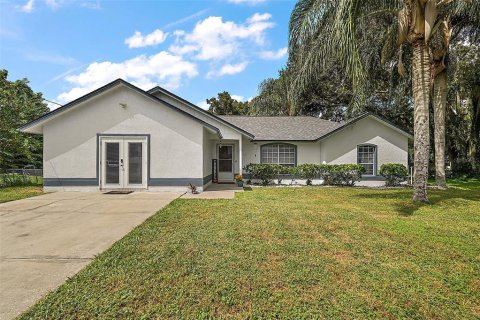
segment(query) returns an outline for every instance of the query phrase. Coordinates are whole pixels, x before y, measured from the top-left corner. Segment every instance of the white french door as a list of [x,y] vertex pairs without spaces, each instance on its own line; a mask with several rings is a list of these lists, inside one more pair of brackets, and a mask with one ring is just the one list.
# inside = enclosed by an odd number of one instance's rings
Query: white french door
[[102,189],[143,189],[147,187],[147,144],[146,137],[101,137],[101,161],[100,165],[101,169],[101,183]]
[[234,179],[234,167],[233,163],[234,151],[234,145],[218,145],[217,151],[218,167],[218,178],[219,182],[232,182]]

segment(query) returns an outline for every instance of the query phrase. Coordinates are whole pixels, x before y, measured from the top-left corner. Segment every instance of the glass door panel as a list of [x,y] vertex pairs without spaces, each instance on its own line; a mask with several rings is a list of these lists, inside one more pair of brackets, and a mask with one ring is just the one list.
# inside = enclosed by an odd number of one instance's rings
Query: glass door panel
[[120,143],[116,142],[108,142],[105,144],[106,154],[106,164],[105,168],[106,172],[106,184],[120,184]]
[[142,142],[128,142],[128,184],[143,184],[142,174],[143,170],[142,166],[143,158],[142,148],[143,144]]
[[231,146],[219,146],[219,172],[233,172],[233,147]]

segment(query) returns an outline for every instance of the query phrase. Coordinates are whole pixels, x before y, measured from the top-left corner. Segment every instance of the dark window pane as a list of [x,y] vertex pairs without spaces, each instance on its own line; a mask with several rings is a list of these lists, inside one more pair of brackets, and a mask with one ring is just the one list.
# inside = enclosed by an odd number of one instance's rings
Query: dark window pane
[[219,149],[219,159],[230,159],[234,158],[232,156],[233,150],[232,146],[220,146]]
[[295,147],[290,145],[280,144],[273,144],[269,145],[265,145],[261,147],[261,155],[260,162],[270,164],[279,164],[291,166],[295,166]]
[[362,165],[365,169],[365,173],[363,173],[367,175],[371,175],[375,174],[374,169],[374,163],[375,159],[376,147],[374,146],[359,146],[358,149],[358,163]]
[[232,160],[225,160],[219,159],[219,172],[232,172]]
[[128,143],[129,147],[129,184],[142,184],[142,143]]
[[120,168],[119,163],[119,143],[106,143],[106,184],[119,184],[119,172]]

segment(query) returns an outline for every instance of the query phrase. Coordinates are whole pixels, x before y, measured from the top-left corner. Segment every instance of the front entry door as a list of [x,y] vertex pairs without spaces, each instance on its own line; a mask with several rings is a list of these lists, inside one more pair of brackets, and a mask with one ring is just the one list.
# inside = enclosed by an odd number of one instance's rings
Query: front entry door
[[106,137],[101,139],[101,152],[102,156],[101,160],[102,176],[101,174],[102,189],[143,189],[147,187],[147,161],[146,138],[124,137],[116,138]]
[[232,182],[234,178],[233,161],[234,150],[233,145],[218,145],[218,178],[219,182]]

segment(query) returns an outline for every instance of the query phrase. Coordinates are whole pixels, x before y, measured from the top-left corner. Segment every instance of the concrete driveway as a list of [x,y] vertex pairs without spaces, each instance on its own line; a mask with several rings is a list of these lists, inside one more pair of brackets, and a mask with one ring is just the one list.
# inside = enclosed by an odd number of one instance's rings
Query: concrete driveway
[[26,199],[0,204],[0,319],[9,319],[18,315],[47,293],[57,287],[88,264],[95,256],[104,251],[138,225],[182,194],[181,192],[142,192],[125,195],[110,195],[99,193],[57,192]]

